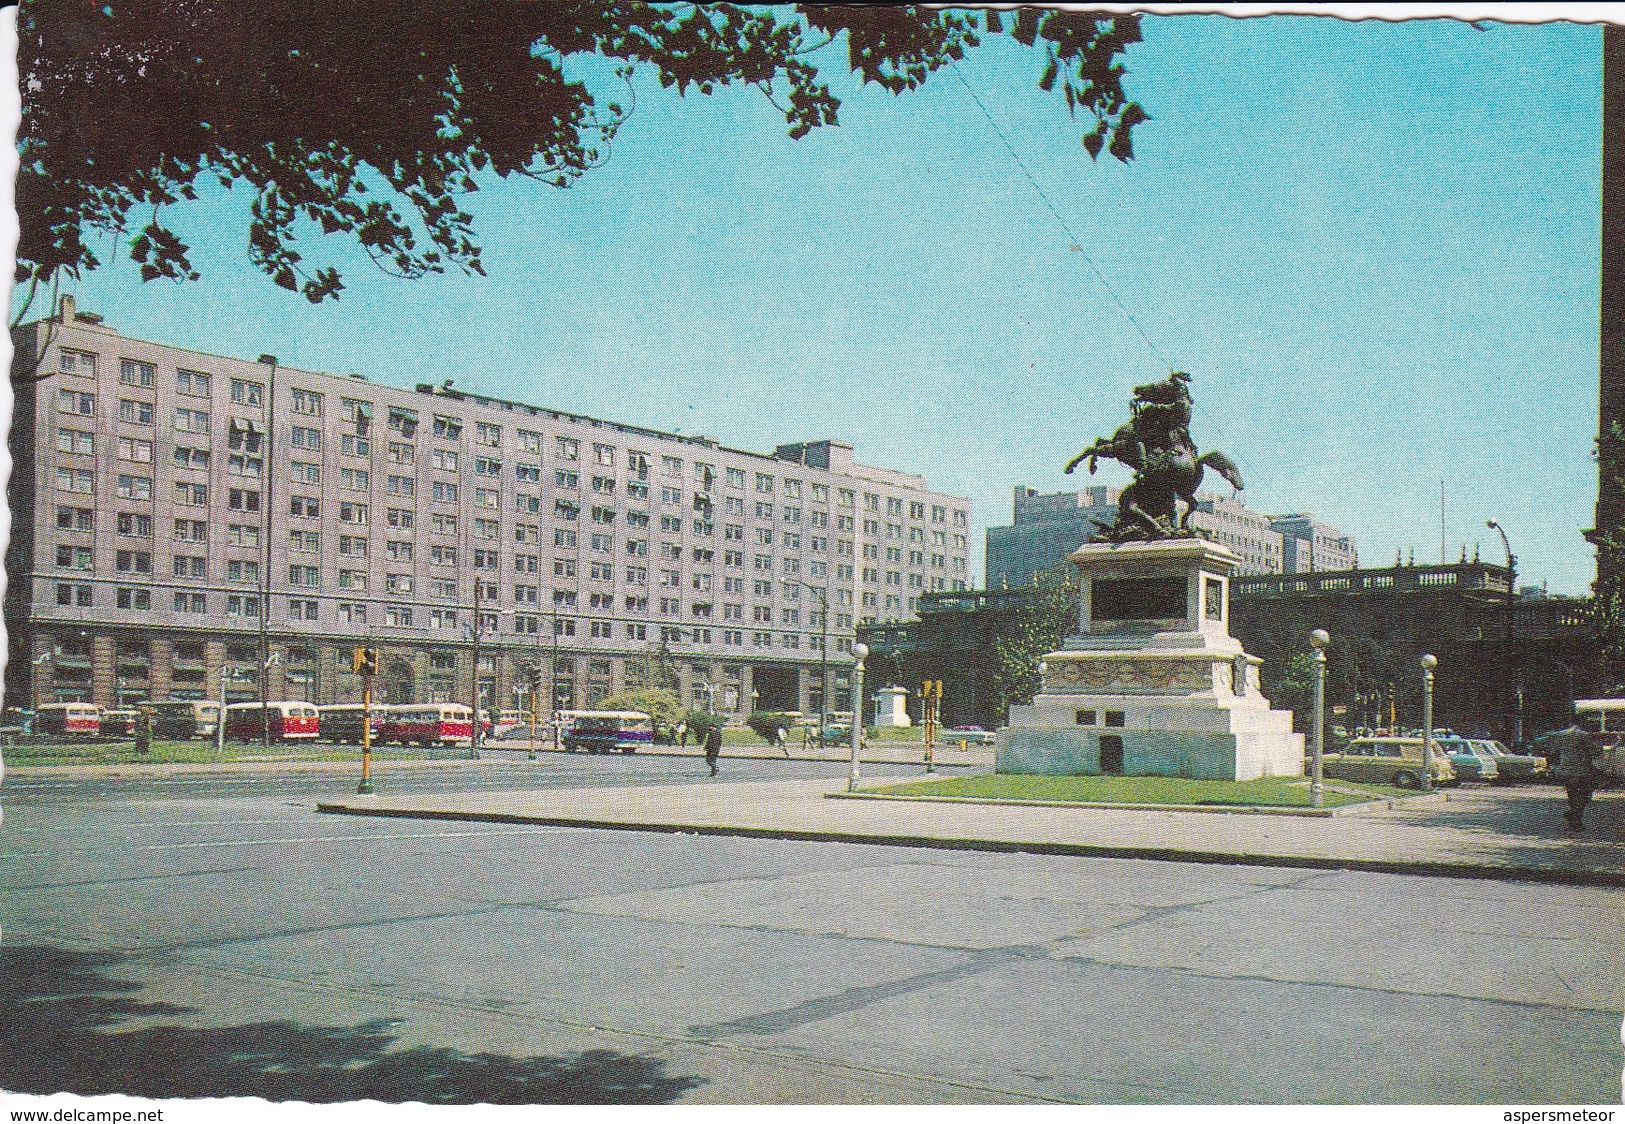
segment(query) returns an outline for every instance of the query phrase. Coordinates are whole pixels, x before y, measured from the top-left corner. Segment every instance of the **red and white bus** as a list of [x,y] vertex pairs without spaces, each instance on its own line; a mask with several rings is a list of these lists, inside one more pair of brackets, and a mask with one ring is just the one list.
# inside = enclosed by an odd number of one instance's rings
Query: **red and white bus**
[[387,711],[377,739],[381,742],[393,742],[401,745],[414,744],[425,746],[436,744],[444,746],[472,744],[473,714],[468,706],[456,703],[438,703],[409,706],[392,706]]
[[309,703],[296,701],[283,701],[264,704],[256,702],[229,704],[226,709],[224,737],[233,742],[252,742],[262,739],[262,729],[268,730],[270,741],[282,742],[317,739],[320,731],[319,713],[316,707]]
[[38,709],[33,726],[35,733],[53,735],[99,735],[101,731],[101,710],[97,705],[79,702],[43,704]]

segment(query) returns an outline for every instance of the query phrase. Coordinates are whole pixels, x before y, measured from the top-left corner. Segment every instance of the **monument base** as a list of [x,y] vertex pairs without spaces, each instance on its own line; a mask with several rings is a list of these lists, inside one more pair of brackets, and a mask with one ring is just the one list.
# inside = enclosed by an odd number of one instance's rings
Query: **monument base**
[[1303,775],[1304,737],[1292,731],[1292,712],[1272,709],[1259,688],[1259,659],[1248,655],[1228,632],[1228,573],[1241,559],[1222,546],[1196,538],[1122,544],[1088,543],[1071,556],[1083,584],[1079,631],[1040,663],[1043,687],[1030,705],[1011,707],[1010,723],[997,739],[996,768],[1000,773],[1164,775],[1206,779],[1250,780],[1262,776]]

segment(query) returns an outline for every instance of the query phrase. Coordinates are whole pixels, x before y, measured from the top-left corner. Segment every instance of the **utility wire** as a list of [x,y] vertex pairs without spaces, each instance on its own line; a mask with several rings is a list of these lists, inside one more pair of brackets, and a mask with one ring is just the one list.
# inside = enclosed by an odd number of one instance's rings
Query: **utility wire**
[[950,60],[954,73],[984,116],[1014,162],[1070,241],[1072,250],[1081,254],[1100,283],[1149,349],[1162,364],[1172,367],[1115,291],[1103,273],[1084,249],[1083,240],[1074,233],[1061,213],[1029,169],[974,89],[964,77],[956,62]]

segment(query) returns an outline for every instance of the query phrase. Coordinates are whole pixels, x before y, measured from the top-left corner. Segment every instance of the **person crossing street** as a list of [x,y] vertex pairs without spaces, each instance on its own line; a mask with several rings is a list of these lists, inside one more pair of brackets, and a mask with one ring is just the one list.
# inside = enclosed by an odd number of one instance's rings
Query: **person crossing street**
[[710,776],[718,776],[718,766],[722,737],[722,732],[720,724],[713,724],[707,730],[704,737],[705,759],[710,769]]

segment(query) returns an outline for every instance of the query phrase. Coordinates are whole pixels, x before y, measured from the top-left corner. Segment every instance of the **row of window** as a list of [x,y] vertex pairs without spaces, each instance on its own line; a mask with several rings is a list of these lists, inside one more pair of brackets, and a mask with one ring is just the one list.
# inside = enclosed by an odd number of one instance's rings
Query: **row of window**
[[[473,621],[473,615],[457,608],[430,608],[425,611],[413,606],[382,605],[381,622],[389,627],[426,627],[432,630],[451,630]],[[146,586],[114,587],[115,607],[129,611],[152,611],[154,590]],[[88,583],[56,583],[55,596],[58,606],[87,608],[94,606],[94,587]],[[171,590],[171,611],[189,615],[208,615],[209,593]],[[227,616],[258,618],[262,597],[256,593],[227,593],[223,609]],[[368,624],[368,603],[339,601],[335,607],[336,623],[348,625]],[[289,619],[307,622],[319,621],[320,601],[295,597],[286,600]],[[661,626],[661,638],[681,642],[712,643],[710,628],[687,629]],[[512,632],[522,635],[540,634],[542,615],[519,612],[512,615]],[[616,621],[589,620],[587,634],[596,639],[614,639]],[[648,625],[635,622],[618,622],[625,640],[648,640]],[[577,620],[549,615],[555,636],[576,636]],[[481,632],[495,632],[500,618],[496,613],[479,613]],[[780,645],[790,650],[801,647],[801,633],[781,633]],[[753,646],[770,648],[774,643],[770,631],[753,632]],[[742,644],[742,630],[722,630],[722,644]],[[837,651],[850,652],[851,639],[837,639]],[[816,650],[822,641],[818,636],[808,636],[808,647]]]
[[[908,516],[922,520],[927,516],[927,504],[865,492],[865,509],[878,512],[884,497],[887,514],[901,516],[907,504]],[[63,388],[59,390],[58,411],[81,416],[95,416],[95,393]],[[178,406],[175,411],[175,431],[189,433],[209,433],[211,421],[209,412]],[[147,401],[120,399],[118,420],[150,426],[154,422],[154,405]],[[294,424],[289,439],[294,448],[318,452],[322,447],[322,431]],[[648,478],[648,460],[645,454],[629,453],[629,465],[637,476],[628,484],[628,495],[646,498],[648,489],[635,486]],[[294,414],[321,415],[323,397],[320,393],[294,390],[292,404]],[[431,449],[434,469],[457,472],[460,464],[457,450]],[[371,453],[370,441],[362,434],[346,434],[341,437],[345,454],[367,456]],[[503,461],[492,456],[478,456],[475,460],[475,474],[491,477],[501,476]],[[436,416],[434,432],[437,437],[456,438],[463,432],[460,420]],[[477,440],[484,445],[501,446],[501,426],[482,422],[477,424]],[[574,438],[555,437],[555,453],[561,460],[575,460],[579,455],[579,442]],[[413,446],[390,441],[390,456],[393,463],[412,464],[416,460]],[[516,464],[517,480],[540,483],[541,466],[533,462]],[[579,473],[561,468],[555,472],[555,483],[562,488],[579,488]],[[696,479],[707,492],[714,479],[714,465],[696,462]],[[591,483],[598,494],[613,495],[616,483],[613,477],[594,475]],[[542,435],[520,429],[523,449],[540,453]],[[593,445],[598,464],[614,466],[615,446]],[[772,474],[756,473],[756,491],[767,495],[775,492],[775,478]],[[666,455],[662,459],[666,476],[681,478],[683,459]],[[802,481],[784,477],[778,481],[787,497],[802,495]],[[746,474],[743,469],[725,468],[728,486],[744,488]],[[682,489],[668,486],[661,488],[662,503],[681,505]],[[856,507],[856,491],[837,488],[838,506]],[[931,521],[946,524],[950,513],[944,505],[930,505]],[[828,502],[829,485],[812,483],[810,496],[816,501]],[[402,429],[409,411],[391,410],[393,428]],[[771,518],[772,504],[758,502],[758,517]],[[744,511],[743,500],[725,496],[731,510]],[[952,514],[956,525],[968,525],[967,513],[955,510]],[[799,521],[800,508],[788,508],[785,521]],[[371,405],[344,400],[354,408]]]

